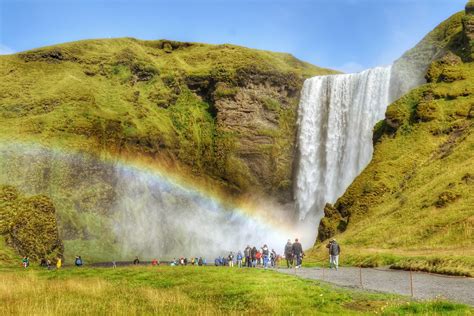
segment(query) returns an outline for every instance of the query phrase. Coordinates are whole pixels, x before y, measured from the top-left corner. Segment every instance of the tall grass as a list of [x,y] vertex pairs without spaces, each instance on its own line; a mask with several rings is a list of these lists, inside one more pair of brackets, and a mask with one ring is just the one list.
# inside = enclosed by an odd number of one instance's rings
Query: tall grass
[[399,314],[436,314],[439,310],[458,315],[467,314],[473,310],[463,305],[440,302],[419,302],[415,305],[404,298],[392,295],[377,294],[336,288],[318,282],[305,280],[275,272],[253,269],[239,269],[204,267],[136,267],[138,268],[96,269],[67,269],[59,271],[24,270],[0,269],[0,313],[6,314],[47,315],[97,315],[176,314],[290,314],[306,315],[321,314],[343,315],[354,314],[383,313],[387,310],[388,315]]

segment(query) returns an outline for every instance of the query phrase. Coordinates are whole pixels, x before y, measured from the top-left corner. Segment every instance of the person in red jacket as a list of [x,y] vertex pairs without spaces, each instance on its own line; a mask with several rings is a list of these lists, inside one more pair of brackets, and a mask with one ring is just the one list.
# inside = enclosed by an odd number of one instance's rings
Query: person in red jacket
[[261,263],[262,253],[259,251],[257,251],[256,256],[257,265],[260,265]]

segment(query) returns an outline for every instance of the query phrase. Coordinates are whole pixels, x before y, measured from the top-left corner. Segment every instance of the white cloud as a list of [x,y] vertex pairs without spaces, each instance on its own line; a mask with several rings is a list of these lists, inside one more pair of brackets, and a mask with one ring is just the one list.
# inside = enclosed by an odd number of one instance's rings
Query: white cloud
[[8,47],[4,45],[0,44],[0,55],[6,55],[15,53],[15,51]]
[[338,67],[335,67],[335,69],[339,70],[346,73],[355,73],[360,72],[366,69],[364,66],[356,62],[348,62]]

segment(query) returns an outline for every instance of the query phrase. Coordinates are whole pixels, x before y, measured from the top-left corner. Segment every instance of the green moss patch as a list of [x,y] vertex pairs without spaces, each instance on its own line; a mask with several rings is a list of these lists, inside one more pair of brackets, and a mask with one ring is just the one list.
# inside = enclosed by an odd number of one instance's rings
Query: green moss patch
[[38,260],[42,258],[55,258],[62,255],[63,249],[63,244],[59,238],[56,217],[55,209],[50,199],[45,196],[41,196],[23,197],[18,190],[10,186],[0,186],[0,233],[5,239],[8,246],[13,248],[16,252],[22,256],[27,256],[34,260]]

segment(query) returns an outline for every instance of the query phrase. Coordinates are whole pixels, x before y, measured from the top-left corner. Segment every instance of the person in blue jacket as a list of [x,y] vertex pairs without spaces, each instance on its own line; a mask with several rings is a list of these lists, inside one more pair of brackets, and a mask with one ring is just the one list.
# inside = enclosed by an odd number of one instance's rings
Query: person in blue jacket
[[241,268],[242,266],[242,262],[243,256],[241,252],[242,251],[238,251],[236,258],[238,267]]

